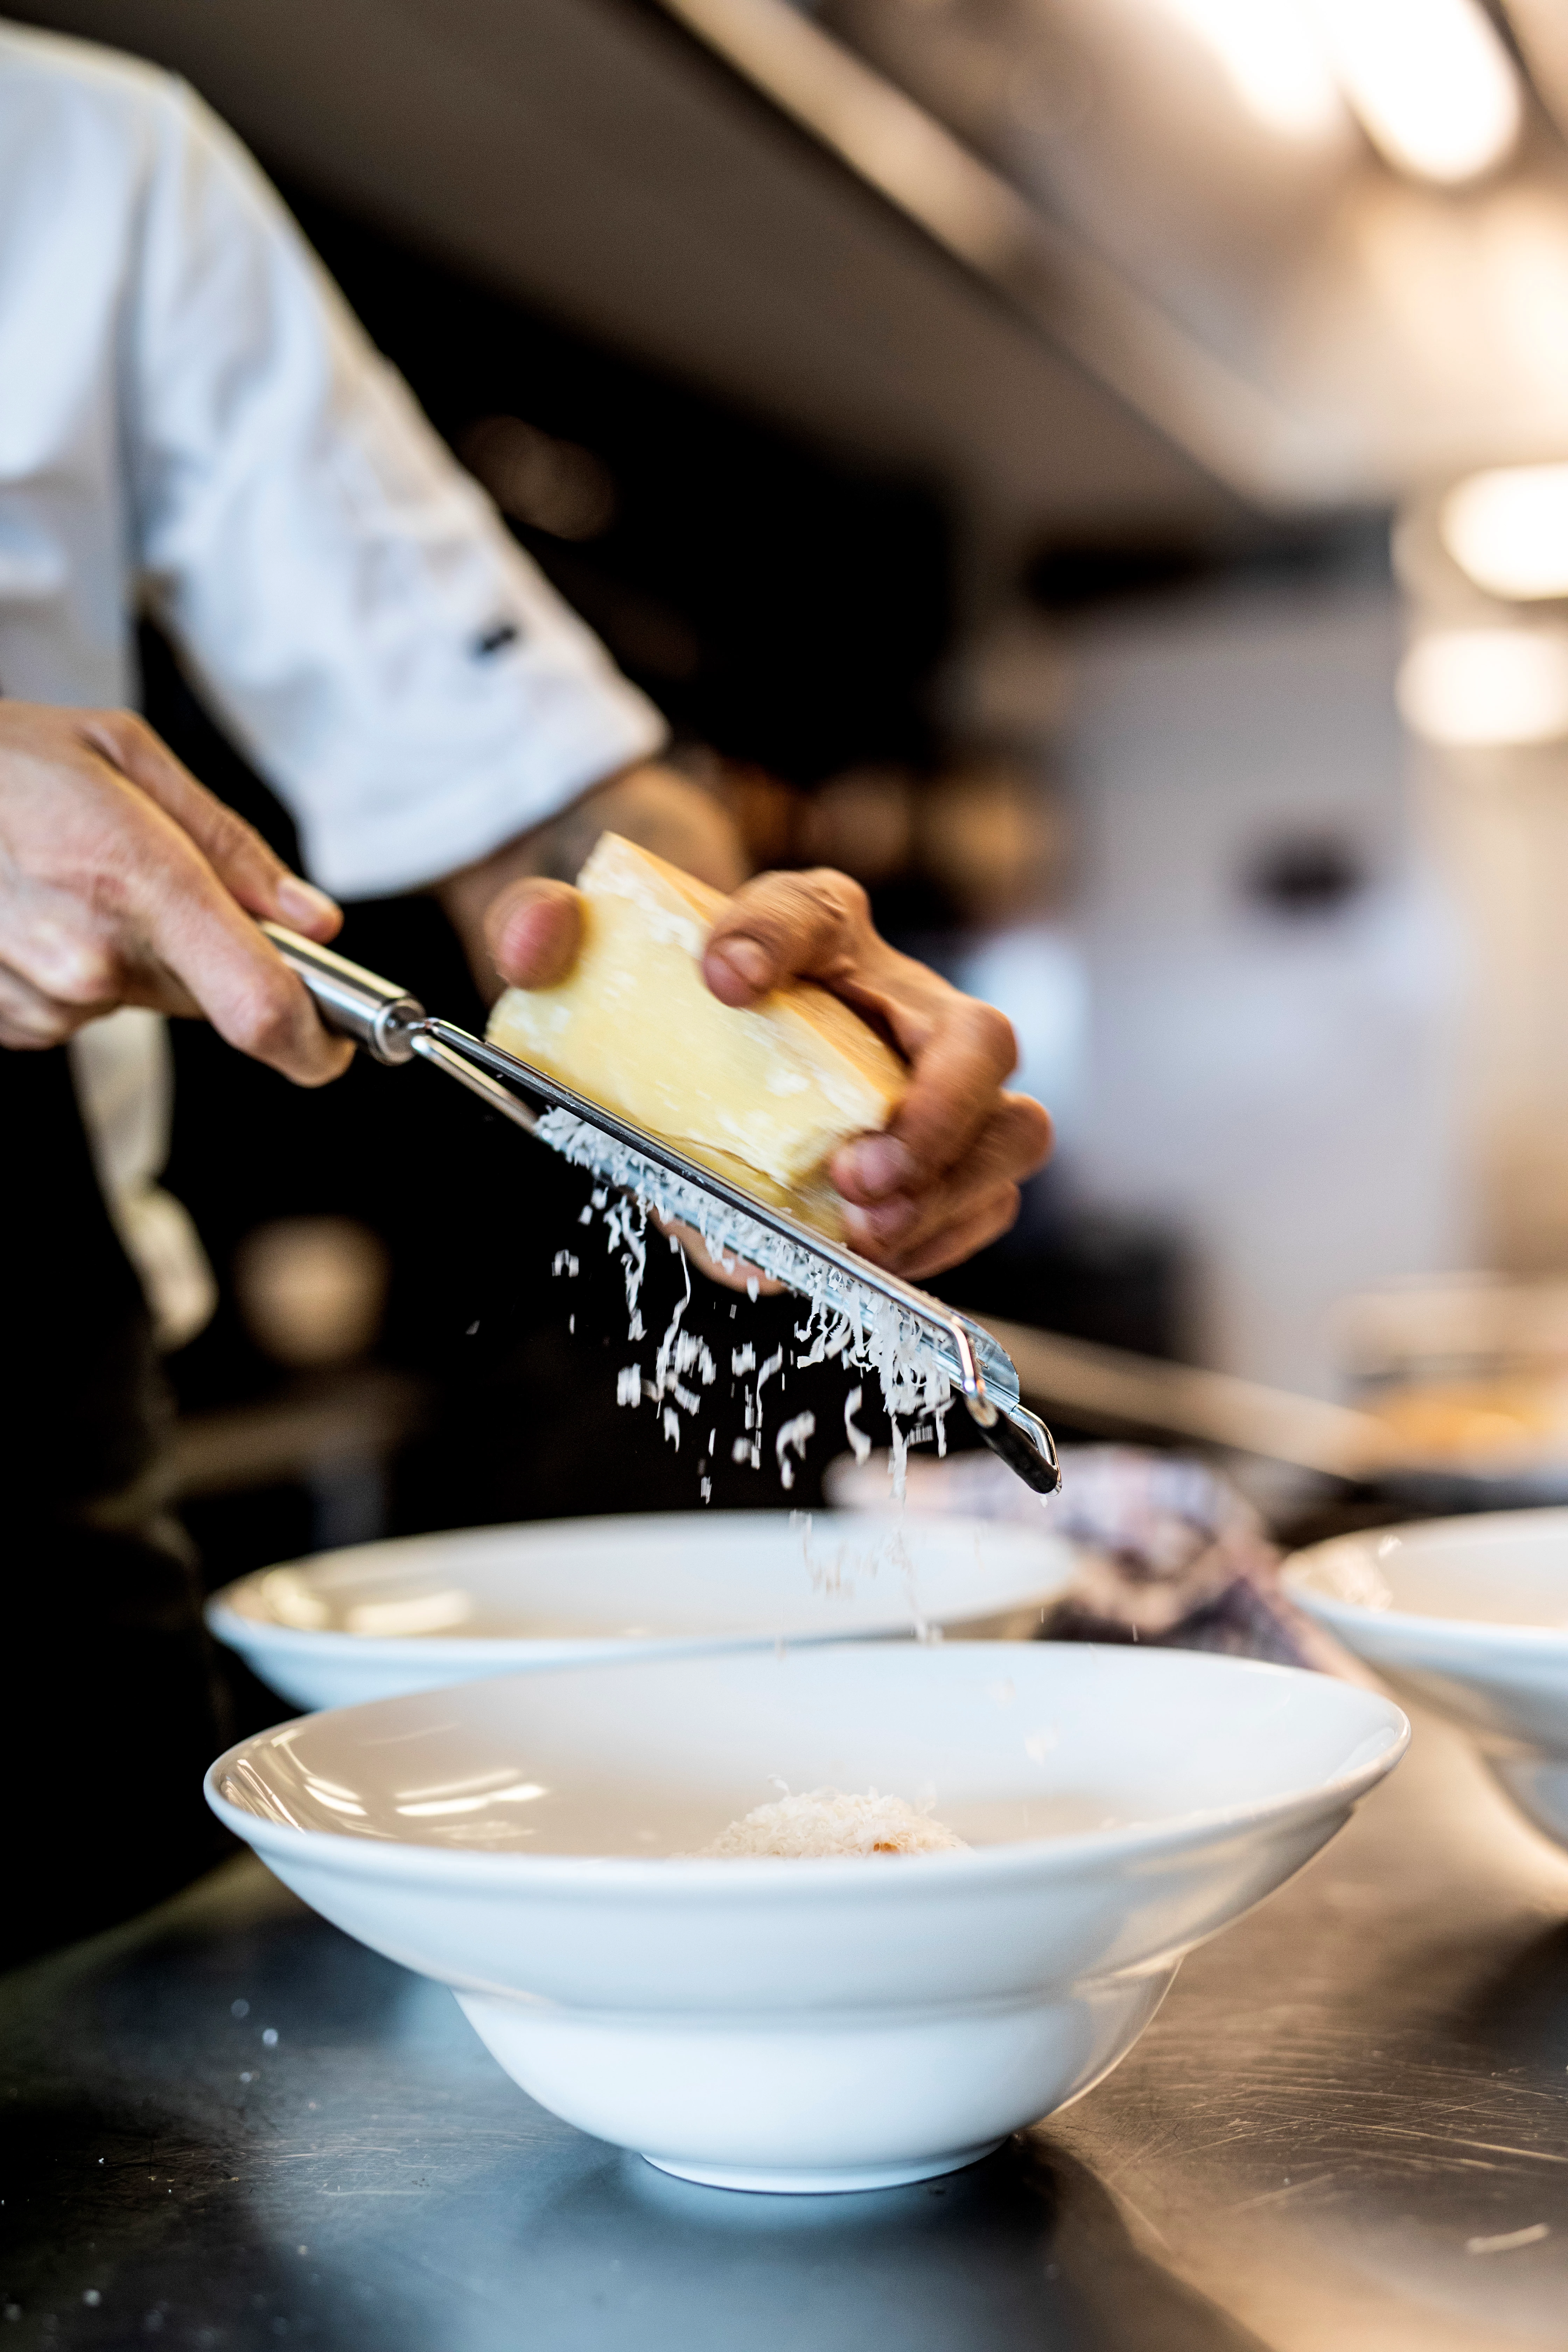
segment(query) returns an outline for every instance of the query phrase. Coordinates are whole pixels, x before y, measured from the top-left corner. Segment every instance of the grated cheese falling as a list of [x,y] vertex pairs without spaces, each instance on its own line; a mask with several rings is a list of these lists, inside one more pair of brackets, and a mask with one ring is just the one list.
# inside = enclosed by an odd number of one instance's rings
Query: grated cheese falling
[[797,1415],[781,1427],[775,1439],[775,1454],[782,1484],[786,1491],[794,1487],[795,1469],[786,1457],[792,1446],[804,1463],[806,1444],[816,1428],[816,1415],[808,1411]]
[[[646,1337],[638,1303],[647,1259],[649,1218],[659,1216],[694,1228],[715,1260],[730,1270],[742,1262],[754,1265],[804,1298],[810,1312],[795,1334],[803,1348],[791,1360],[799,1368],[834,1360],[876,1372],[891,1427],[892,1494],[902,1501],[910,1430],[903,1425],[933,1415],[939,1452],[945,1452],[944,1418],[953,1395],[950,1380],[923,1349],[920,1328],[891,1301],[871,1297],[832,1264],[717,1200],[563,1109],[541,1117],[537,1135],[567,1159],[601,1177],[590,1205],[605,1218],[610,1250],[620,1250],[632,1340]],[[680,1425],[666,1397],[694,1416],[701,1405],[700,1392],[678,1378],[694,1367],[703,1387],[717,1376],[708,1347],[679,1328],[691,1297],[690,1271],[675,1236],[669,1245],[680,1254],[687,1286],[658,1349],[651,1381],[631,1366],[618,1375],[617,1401],[635,1407],[645,1396],[660,1408],[666,1434],[678,1447]],[[743,1436],[732,1441],[732,1460],[757,1468],[763,1461],[763,1386],[784,1369],[782,1348],[759,1367],[750,1342],[732,1351],[732,1372],[755,1371],[754,1384],[743,1391]],[[804,1457],[806,1415],[800,1415],[774,1439],[776,1457],[786,1489],[794,1483],[788,1446]],[[863,1400],[857,1388],[846,1411],[846,1428],[858,1454],[868,1441],[849,1418]],[[756,1280],[747,1279],[748,1297],[758,1296]]]
[[857,1466],[863,1465],[872,1453],[872,1440],[858,1426],[853,1417],[863,1404],[863,1387],[858,1384],[844,1402],[844,1426],[852,1448]]
[[758,1807],[731,1825],[703,1849],[674,1859],[840,1858],[970,1851],[965,1842],[943,1824],[896,1796],[847,1794],[825,1787]]

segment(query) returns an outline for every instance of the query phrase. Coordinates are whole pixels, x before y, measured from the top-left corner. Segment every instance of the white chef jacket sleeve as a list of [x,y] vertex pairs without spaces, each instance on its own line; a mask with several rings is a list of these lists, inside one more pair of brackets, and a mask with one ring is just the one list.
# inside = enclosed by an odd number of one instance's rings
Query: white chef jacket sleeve
[[236,140],[183,85],[170,81],[163,101],[127,324],[124,426],[135,555],[146,589],[218,711],[298,820],[308,869],[331,891],[350,897],[397,892],[443,877],[552,815],[596,781],[658,749],[665,724],[516,545],[484,494],[449,456],[397,374],[376,354],[269,185]]

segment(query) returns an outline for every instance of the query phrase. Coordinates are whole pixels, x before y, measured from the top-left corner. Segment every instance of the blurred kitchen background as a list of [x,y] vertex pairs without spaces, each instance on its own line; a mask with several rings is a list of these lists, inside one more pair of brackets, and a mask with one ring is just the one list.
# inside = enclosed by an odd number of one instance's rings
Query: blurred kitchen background
[[[1568,1182],[1568,9],[1535,0],[68,0],[13,11],[180,69],[252,142],[364,322],[543,568],[670,717],[679,761],[734,808],[760,863],[837,863],[868,883],[883,929],[1013,1017],[1026,1085],[1056,1111],[1060,1148],[1012,1237],[942,1286],[974,1309],[1089,1344],[1043,1402],[1065,1426],[1150,1428],[1259,1404],[1243,1381],[1321,1401],[1403,1399],[1413,1454],[1529,1477],[1542,1432],[1562,1433]],[[696,1467],[614,1401],[625,1326],[617,1272],[574,1225],[584,1186],[432,1077],[362,1066],[325,1097],[301,1097],[188,1027],[170,1187],[195,1216],[219,1281],[216,1316],[169,1357],[182,1404],[184,1504],[215,1580],[313,1547],[424,1526],[695,1501]],[[480,1013],[443,919],[416,899],[354,907],[343,945],[460,1021]],[[288,848],[288,819],[224,742],[151,626],[142,646],[148,713],[198,772]],[[716,1502],[775,1503],[773,1478],[720,1464]],[[1126,1355],[1232,1376],[1138,1388]],[[1270,1489],[1284,1517],[1324,1500],[1300,1465]],[[833,1391],[796,1500],[839,1447]],[[1347,1454],[1334,1494],[1376,1498]]]

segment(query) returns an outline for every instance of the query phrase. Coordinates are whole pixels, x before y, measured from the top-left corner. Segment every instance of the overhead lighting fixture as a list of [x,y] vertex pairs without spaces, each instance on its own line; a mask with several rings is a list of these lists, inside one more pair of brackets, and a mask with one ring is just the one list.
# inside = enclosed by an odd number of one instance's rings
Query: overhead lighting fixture
[[1158,415],[1161,429],[1222,481],[1268,503],[1284,493],[1313,501],[1342,489],[1337,457],[1324,454],[1323,436],[1303,436],[1285,403],[1175,320],[1168,308],[1141,291],[1085,238],[1020,194],[1005,178],[802,10],[806,0],[660,0],[664,9],[953,255],[991,282],[1015,307],[1142,413]]
[[1504,627],[1433,631],[1420,638],[1406,656],[1398,678],[1397,698],[1401,714],[1414,731],[1432,743],[1453,748],[1510,747],[1556,741],[1568,735],[1568,632]]
[[1258,121],[1277,133],[1300,142],[1327,142],[1345,127],[1345,111],[1320,38],[1299,0],[1162,0],[1163,6],[1198,37],[1219,62],[1237,94]]
[[1461,184],[1498,166],[1512,150],[1523,121],[1520,78],[1493,26],[1476,0],[1308,0],[1342,87],[1375,146],[1396,169],[1439,184]]
[[921,107],[820,28],[790,0],[665,0],[665,6],[778,103],[834,148],[855,171],[971,265],[984,271],[1005,269],[1029,246],[1030,214],[1023,199]]
[[1455,487],[1441,502],[1438,525],[1443,545],[1474,583],[1499,598],[1522,601],[1568,597],[1568,462],[1494,468],[1476,474]]

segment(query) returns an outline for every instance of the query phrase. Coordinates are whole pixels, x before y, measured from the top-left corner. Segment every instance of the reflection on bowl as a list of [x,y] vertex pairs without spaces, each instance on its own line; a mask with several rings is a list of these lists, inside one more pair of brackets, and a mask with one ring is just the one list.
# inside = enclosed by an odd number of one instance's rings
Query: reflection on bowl
[[[828,2190],[887,2186],[956,2168],[1089,2087],[1124,2054],[1157,2009],[1184,1953],[1272,1891],[1314,1853],[1403,1752],[1408,1727],[1386,1699],[1323,1676],[1188,1653],[968,1643],[962,1645],[853,1645],[529,1674],[318,1715],[249,1739],[212,1767],[208,1801],[306,1902],[372,1947],[451,1986],[487,2045],[524,2089],[565,2119],[694,2180],[762,2189]],[[780,1788],[891,1792],[934,1811],[973,1851],[805,1862],[681,1860]]]
[[1568,1510],[1557,1508],[1496,1513],[1424,1522],[1333,1539],[1296,1555],[1284,1569],[1291,1598],[1332,1630],[1355,1654],[1405,1689],[1426,1700],[1474,1733],[1501,1782],[1536,1826],[1568,1846]]
[[1039,1612],[1071,1579],[1076,1551],[1040,1525],[1026,1528],[941,1516],[848,1513],[709,1513],[617,1517],[476,1529],[372,1544],[258,1571],[218,1593],[207,1607],[209,1627],[273,1688],[300,1707],[334,1706],[532,1666],[696,1653],[797,1642],[909,1635],[921,1623],[952,1628]]

